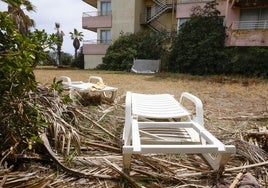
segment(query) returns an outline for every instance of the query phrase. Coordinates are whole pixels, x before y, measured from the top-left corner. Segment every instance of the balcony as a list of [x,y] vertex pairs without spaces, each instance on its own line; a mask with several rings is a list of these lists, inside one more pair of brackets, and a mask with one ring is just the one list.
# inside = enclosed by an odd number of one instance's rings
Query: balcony
[[94,7],[95,8],[97,8],[97,0],[81,0],[88,4]]
[[[177,0],[178,5],[179,4],[188,3],[205,3],[213,1],[214,0]],[[224,1],[226,0],[221,0]]]
[[103,13],[95,11],[96,12],[85,12],[83,13],[82,22],[82,28],[84,29],[88,29],[94,32],[97,32],[97,28],[111,28],[112,26],[112,17],[111,12]]
[[263,30],[268,29],[268,20],[259,20],[257,21],[234,21],[232,24],[232,25],[231,29],[234,30],[259,30],[257,29]]
[[233,7],[247,8],[248,6],[248,8],[251,7],[267,7],[268,5],[268,1],[266,0],[231,0],[233,1],[232,3]]
[[[87,40],[83,42],[83,54],[88,55],[102,55],[106,54],[106,52],[108,48],[110,45],[111,41],[103,41],[91,40]],[[107,43],[102,43],[105,42]]]
[[268,46],[268,20],[261,20],[257,21],[234,21],[229,29],[227,29],[227,35],[226,46]]

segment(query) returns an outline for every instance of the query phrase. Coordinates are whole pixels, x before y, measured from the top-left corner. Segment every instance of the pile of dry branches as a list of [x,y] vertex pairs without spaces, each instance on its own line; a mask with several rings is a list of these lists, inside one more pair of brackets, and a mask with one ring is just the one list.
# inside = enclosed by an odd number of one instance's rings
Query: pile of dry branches
[[[62,102],[59,95],[55,92],[51,95],[48,88],[39,88],[38,103],[38,109],[49,126],[44,132],[40,132],[40,138],[42,139],[44,148],[43,152],[35,152],[35,147],[40,147],[36,144],[30,152],[21,154],[14,153],[14,147],[2,154],[2,158],[0,162],[0,187],[10,187],[14,188],[25,187],[120,187],[214,187],[233,187],[238,186],[246,172],[250,173],[256,181],[255,186],[268,186],[268,159],[267,152],[258,147],[238,138],[231,138],[233,143],[237,149],[237,154],[233,156],[223,172],[212,171],[200,155],[133,155],[131,172],[130,175],[124,174],[122,170],[121,138],[124,121],[124,96],[118,96],[116,100],[113,104],[102,102],[95,106],[85,106],[74,104],[67,105]],[[11,157],[16,155],[17,164],[10,164],[7,160]]]

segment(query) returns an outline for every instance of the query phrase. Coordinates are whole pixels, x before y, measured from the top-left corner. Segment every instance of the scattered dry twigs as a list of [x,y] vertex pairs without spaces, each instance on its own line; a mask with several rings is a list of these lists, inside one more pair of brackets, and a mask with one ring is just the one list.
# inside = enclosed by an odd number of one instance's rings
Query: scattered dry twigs
[[102,126],[100,125],[95,121],[80,111],[76,109],[76,112],[80,113],[83,117],[90,121],[92,124],[96,126],[100,129],[106,133],[110,136],[114,138],[116,138],[116,137]]
[[264,114],[260,115],[257,115],[245,116],[229,117],[220,117],[219,120],[227,120],[242,121],[258,121],[267,120],[268,118],[268,114]]
[[264,162],[255,163],[250,165],[240,166],[241,167],[236,167],[225,169],[226,172],[234,171],[243,170],[245,169],[258,167],[263,166],[267,166],[268,165],[268,161],[264,161]]
[[72,175],[73,176],[78,177],[95,178],[112,179],[112,177],[106,175],[98,174],[85,173],[69,168],[61,163],[57,157],[54,153],[51,148],[48,140],[46,134],[42,133],[40,136],[44,143],[44,145],[46,148],[53,161],[57,164],[66,172]]
[[[225,127],[220,130],[225,132],[228,136],[218,134],[217,137],[221,137],[223,141],[236,145],[237,150],[237,154],[233,156],[227,165],[225,170],[221,177],[217,177],[217,172],[212,170],[208,167],[200,156],[196,155],[134,155],[132,159],[132,167],[130,175],[124,174],[122,170],[121,139],[122,131],[124,120],[124,104],[120,103],[123,96],[118,97],[114,104],[103,104],[90,109],[86,107],[76,106],[62,104],[58,99],[56,95],[52,96],[46,94],[45,90],[43,90],[38,108],[46,121],[50,123],[49,129],[40,135],[47,152],[53,162],[49,166],[42,164],[37,168],[34,166],[27,171],[11,172],[11,166],[5,167],[3,164],[9,152],[2,156],[0,167],[0,187],[19,187],[22,185],[36,187],[63,187],[66,185],[76,187],[90,186],[94,188],[127,186],[132,187],[201,187],[214,187],[221,184],[219,178],[223,179],[224,183],[229,186],[233,184],[234,187],[239,182],[239,178],[234,178],[242,171],[246,171],[252,173],[263,187],[267,186],[267,171],[268,161],[267,152],[245,141],[240,139],[239,134],[235,135],[233,130]],[[237,125],[239,121],[243,121],[247,118],[238,119],[230,117],[231,118],[218,118],[219,120],[230,121],[234,121]],[[249,118],[248,121],[262,121],[262,118],[255,119]],[[59,167],[58,176],[53,175],[56,170],[55,166]],[[208,116],[207,121],[212,120]],[[216,131],[211,128],[216,134],[219,129]]]
[[124,178],[128,180],[131,184],[133,187],[134,188],[140,188],[141,186],[136,183],[135,180],[134,180],[129,176],[123,172],[123,170],[121,169],[116,165],[112,163],[106,158],[104,158],[105,162],[110,166],[119,174]]
[[241,140],[236,140],[232,142],[236,147],[236,153],[241,155],[242,156],[243,156],[251,162],[253,163],[257,163],[262,162],[268,160],[268,157],[267,152],[266,152],[260,148],[245,141]]
[[19,143],[16,143],[15,145],[8,150],[2,153],[2,159],[0,161],[0,168],[3,164],[3,162],[13,151],[14,153],[14,149],[18,146]]
[[240,180],[243,174],[241,171],[238,175],[237,173],[237,175],[232,183],[229,187],[230,188],[235,188],[235,187]]

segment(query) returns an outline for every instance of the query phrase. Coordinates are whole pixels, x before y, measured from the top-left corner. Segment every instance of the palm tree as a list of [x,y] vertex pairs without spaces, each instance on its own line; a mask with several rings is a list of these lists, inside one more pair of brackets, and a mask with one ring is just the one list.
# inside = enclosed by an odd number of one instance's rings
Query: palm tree
[[61,60],[61,47],[63,42],[63,38],[64,34],[63,31],[60,30],[60,25],[59,23],[55,23],[56,31],[57,29],[56,36],[56,40],[57,40],[56,42],[57,46],[57,50],[58,60],[57,64],[59,67]]
[[83,41],[83,36],[84,36],[82,32],[78,32],[78,30],[76,29],[74,29],[74,32],[70,32],[71,38],[73,41],[73,45],[75,49],[75,58],[77,58],[77,51],[80,47],[80,41]]
[[34,25],[34,21],[27,15],[26,15],[21,7],[22,6],[24,6],[27,11],[35,11],[35,7],[32,5],[30,1],[26,0],[1,0],[4,2],[8,4],[8,12],[14,21],[15,25],[15,26],[22,35],[27,35],[29,32],[29,27],[35,26]]

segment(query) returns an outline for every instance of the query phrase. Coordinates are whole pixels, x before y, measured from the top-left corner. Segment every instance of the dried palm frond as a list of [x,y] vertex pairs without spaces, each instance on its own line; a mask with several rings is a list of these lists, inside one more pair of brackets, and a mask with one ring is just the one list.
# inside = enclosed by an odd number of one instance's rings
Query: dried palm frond
[[264,162],[264,161],[268,160],[268,156],[266,152],[260,148],[254,145],[242,140],[236,140],[232,142],[236,147],[236,153],[243,156],[244,157],[251,162],[254,163]]
[[[54,162],[40,165],[39,174],[33,173],[29,173],[32,177],[27,178],[32,181],[27,182],[28,187],[34,186],[69,187],[91,187],[95,188],[112,187],[122,187],[122,184],[127,186],[146,187],[211,187],[215,186],[218,180],[217,173],[209,168],[200,156],[194,155],[168,155],[154,154],[138,156],[132,155],[132,166],[130,175],[126,175],[122,170],[121,138],[124,121],[124,100],[119,100],[113,104],[107,105],[106,103],[102,103],[97,106],[86,106],[88,107],[62,103],[57,92],[50,93],[46,88],[41,88],[38,94],[31,94],[32,100],[31,104],[38,109],[40,117],[44,119],[47,127],[43,129],[41,138],[46,137],[44,144],[47,149],[46,160],[48,155]],[[265,187],[267,184],[267,154],[257,148],[240,141],[233,141],[237,148],[237,155],[232,156],[223,175],[219,178],[228,178],[232,181],[236,176],[239,171],[246,169],[253,172],[254,176],[258,177],[259,182]],[[10,167],[4,167],[4,163],[1,159],[2,167],[0,165],[0,185],[6,188],[11,176],[19,182],[24,184],[22,176],[12,173]],[[228,127],[222,126],[225,130],[221,135],[218,129],[208,126],[221,139],[226,140],[226,138],[236,140],[238,135],[234,133],[233,127]],[[208,109],[212,109],[211,114],[207,120],[209,124],[214,124],[213,119],[217,113],[213,112],[213,108]],[[208,95],[213,99],[215,93],[206,91]],[[216,100],[221,105],[227,105],[226,101]],[[45,179],[38,178],[47,176],[56,175]],[[205,104],[209,105],[210,98],[208,97]],[[212,101],[216,111],[220,108],[216,108],[215,101]],[[78,150],[81,150],[80,156],[76,154]],[[27,170],[31,172],[36,172],[36,169]],[[222,120],[218,118],[224,125],[227,124]],[[266,160],[266,162],[257,162],[262,160]],[[223,107],[219,109],[231,109]],[[172,81],[172,88],[175,85]],[[227,130],[229,135],[226,137]],[[188,88],[189,82],[186,83]],[[226,100],[230,100],[229,96]],[[236,121],[236,125],[240,125]],[[254,97],[254,104],[256,100]]]
[[66,122],[71,119],[75,119],[74,116],[75,113],[71,110],[75,108],[68,108],[71,104],[68,105],[62,102],[60,97],[56,91],[51,94],[50,89],[42,86],[39,86],[37,93],[31,93],[31,99],[28,103],[37,110],[40,116],[48,125],[47,130],[43,130],[45,131],[51,139],[52,137],[54,141],[54,146],[57,151],[64,152],[66,149],[66,154],[69,155],[70,151],[71,145],[74,145],[76,150],[80,153],[80,138],[77,133],[78,131],[75,126],[75,124],[70,124],[77,121],[71,121],[71,123]]

